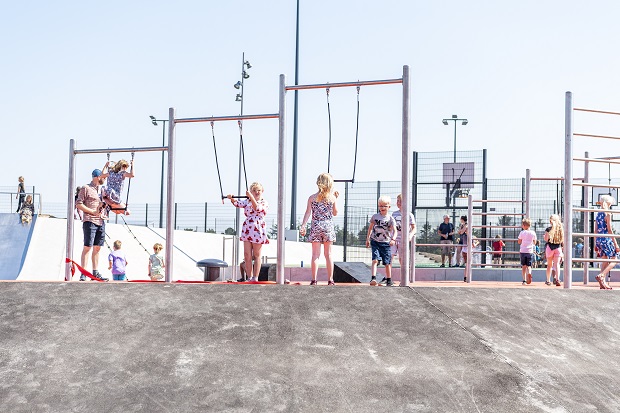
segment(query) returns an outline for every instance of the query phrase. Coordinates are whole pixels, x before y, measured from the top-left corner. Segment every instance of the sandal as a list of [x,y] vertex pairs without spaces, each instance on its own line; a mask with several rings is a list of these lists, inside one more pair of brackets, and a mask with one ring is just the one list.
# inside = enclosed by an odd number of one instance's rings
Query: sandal
[[546,280],[545,285],[549,285],[548,286],[553,284],[549,281],[547,281]]
[[310,284],[311,286],[316,285],[317,285],[317,280],[311,280]]
[[330,286],[336,285],[335,284],[333,280],[329,280],[327,285]]
[[595,278],[599,283],[600,289],[610,290],[613,288],[605,282],[605,278],[604,275],[600,274],[595,277]]

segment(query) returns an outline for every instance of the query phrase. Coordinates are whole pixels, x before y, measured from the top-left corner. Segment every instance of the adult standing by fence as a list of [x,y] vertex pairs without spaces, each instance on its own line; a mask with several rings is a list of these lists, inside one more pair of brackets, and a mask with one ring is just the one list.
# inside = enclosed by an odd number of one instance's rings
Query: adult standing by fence
[[443,223],[440,224],[438,228],[438,233],[440,236],[440,244],[447,244],[441,247],[441,263],[440,267],[445,267],[445,262],[446,256],[448,259],[448,267],[451,267],[451,263],[450,259],[451,253],[451,247],[449,246],[453,244],[454,227],[452,223],[450,223],[450,218],[447,214],[443,216]]
[[24,178],[23,176],[19,176],[18,180],[18,184],[17,193],[15,198],[18,199],[18,203],[17,207],[16,212],[19,212],[24,201],[25,195],[25,189]]

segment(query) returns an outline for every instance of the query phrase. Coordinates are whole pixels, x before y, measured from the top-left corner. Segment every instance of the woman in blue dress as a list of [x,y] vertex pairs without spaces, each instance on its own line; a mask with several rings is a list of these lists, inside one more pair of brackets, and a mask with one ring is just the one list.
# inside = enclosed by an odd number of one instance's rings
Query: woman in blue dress
[[[608,212],[615,199],[609,195],[602,195],[600,200],[602,211],[597,213],[595,223],[595,233],[603,235],[606,234],[612,234],[611,213]],[[603,259],[607,258],[615,260],[620,250],[615,237],[605,237],[601,236],[596,238],[596,247],[600,252]],[[616,265],[615,261],[602,262],[602,270],[600,274],[595,277],[599,284],[601,289],[613,289],[606,282],[606,276]]]

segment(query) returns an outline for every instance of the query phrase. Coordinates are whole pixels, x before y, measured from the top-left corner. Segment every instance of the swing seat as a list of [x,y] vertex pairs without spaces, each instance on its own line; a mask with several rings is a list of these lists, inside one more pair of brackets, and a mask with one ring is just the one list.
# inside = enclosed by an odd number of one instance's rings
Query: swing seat
[[121,215],[130,215],[130,211],[127,209],[126,204],[122,203],[117,203],[112,200],[109,197],[105,196],[107,197],[103,197],[103,201],[108,207],[110,211],[116,214]]

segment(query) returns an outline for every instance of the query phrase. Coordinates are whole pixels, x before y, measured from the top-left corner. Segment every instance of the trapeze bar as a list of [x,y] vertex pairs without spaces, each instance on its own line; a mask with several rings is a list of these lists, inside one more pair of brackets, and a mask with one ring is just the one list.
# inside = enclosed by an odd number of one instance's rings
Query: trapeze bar
[[335,83],[319,84],[301,85],[297,85],[285,86],[286,91],[292,90],[315,89],[324,89],[340,87],[344,87],[367,86],[372,85],[395,84],[400,84],[404,81],[400,79],[379,80],[373,81],[363,81],[353,82]]
[[334,179],[334,182],[347,182],[354,183],[354,180],[352,179]]
[[[248,196],[244,195],[233,195],[235,196],[231,196],[231,198],[236,199],[248,198]],[[227,196],[221,196],[222,200],[226,199],[229,197]]]
[[578,111],[589,112],[606,114],[619,115],[620,115],[620,113],[616,112],[605,111],[589,109],[577,108],[573,108],[574,111]]
[[168,146],[162,147],[147,147],[125,148],[118,148],[96,149],[91,149],[75,150],[73,154],[81,154],[112,153],[120,153],[143,152],[155,152],[168,151]]
[[174,122],[177,123],[185,123],[208,122],[239,120],[264,119],[275,119],[279,118],[279,114],[260,114],[258,115],[246,115],[211,117],[185,118],[175,119]]
[[601,135],[584,134],[578,133],[573,133],[574,136],[591,137],[595,138],[612,139],[619,140],[620,138],[620,137],[611,136]]
[[598,163],[613,164],[620,164],[620,161],[616,161],[605,159],[585,158],[581,158],[577,157],[579,158],[573,158],[574,161],[581,161]]

